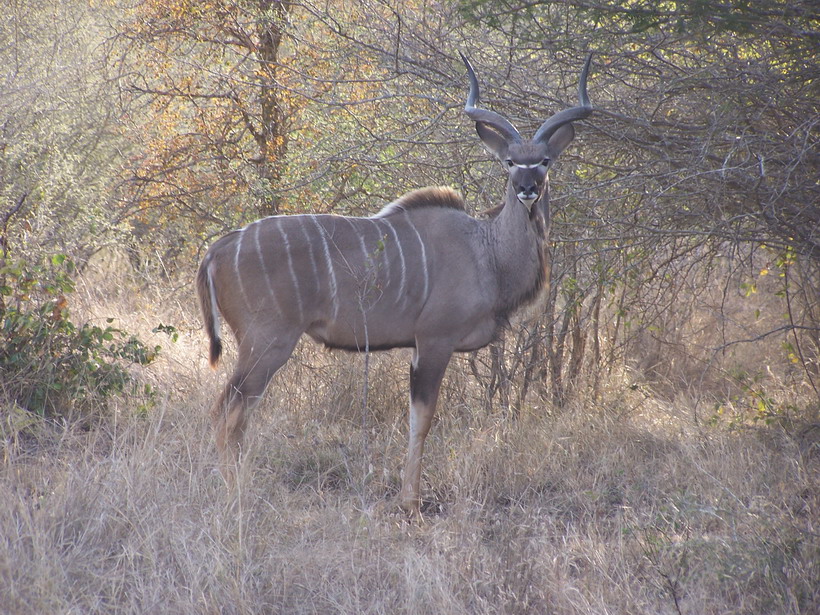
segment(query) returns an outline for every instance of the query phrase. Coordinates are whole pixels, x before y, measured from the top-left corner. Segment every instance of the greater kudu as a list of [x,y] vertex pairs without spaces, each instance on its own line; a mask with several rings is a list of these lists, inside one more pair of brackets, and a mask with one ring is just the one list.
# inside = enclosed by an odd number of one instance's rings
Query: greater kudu
[[586,91],[589,57],[579,77],[579,106],[559,112],[543,123],[532,140],[523,140],[513,125],[499,114],[476,107],[479,95],[477,77],[464,56],[471,86],[465,109],[485,145],[503,162],[509,174],[504,202],[497,214],[485,221],[467,215],[461,196],[447,188],[425,188],[404,195],[372,217],[345,217],[333,215],[298,215],[266,217],[221,238],[210,247],[198,270],[197,288],[210,345],[210,363],[215,366],[222,352],[219,313],[230,326],[238,342],[238,359],[234,372],[211,411],[218,445],[225,462],[237,459],[249,411],[259,400],[272,376],[287,361],[303,332],[331,348],[361,351],[414,347],[410,373],[409,443],[399,503],[411,512],[419,511],[420,462],[446,367],[453,352],[471,351],[489,345],[515,309],[534,298],[544,284],[547,261],[545,246],[549,224],[547,171],[574,136],[573,122],[587,117],[592,110]]

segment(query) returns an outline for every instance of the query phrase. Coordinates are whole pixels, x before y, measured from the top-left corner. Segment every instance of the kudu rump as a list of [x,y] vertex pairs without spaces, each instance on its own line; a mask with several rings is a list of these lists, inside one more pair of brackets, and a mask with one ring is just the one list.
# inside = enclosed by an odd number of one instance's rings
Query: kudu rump
[[523,140],[513,125],[499,114],[476,107],[479,97],[478,81],[468,60],[463,57],[471,85],[464,112],[474,121],[481,140],[509,171],[506,192],[500,211],[489,220],[477,220],[466,213],[461,196],[447,188],[425,188],[408,193],[370,217],[346,217],[334,215],[296,215],[267,217],[226,235],[211,245],[198,270],[197,288],[210,345],[210,363],[215,366],[221,355],[220,313],[239,343],[236,368],[212,410],[217,445],[225,463],[237,460],[250,409],[258,403],[270,379],[288,359],[302,333],[331,348],[361,351],[414,347],[410,373],[409,443],[399,503],[409,511],[418,513],[421,457],[445,370],[452,353],[480,349],[492,341],[514,310],[535,297],[543,286],[548,263],[545,249],[550,217],[547,173],[551,165],[574,137],[572,122],[588,117],[592,110],[586,91],[589,57],[579,78],[579,106],[560,111],[541,125],[532,140]]

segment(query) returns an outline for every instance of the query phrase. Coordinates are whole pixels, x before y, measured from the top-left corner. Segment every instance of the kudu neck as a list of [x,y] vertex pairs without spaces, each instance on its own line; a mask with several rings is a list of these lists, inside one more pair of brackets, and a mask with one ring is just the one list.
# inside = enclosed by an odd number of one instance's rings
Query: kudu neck
[[528,207],[519,201],[514,188],[510,185],[507,186],[506,200],[493,220],[494,232],[501,240],[502,236],[507,240],[519,245],[537,242],[540,246],[546,239],[549,226],[549,186],[546,182],[537,201]]
[[548,200],[546,191],[530,208],[520,202],[508,189],[507,199],[498,216],[493,219],[491,228],[494,263],[500,285],[499,304],[496,309],[499,314],[507,314],[536,296],[544,283],[546,256],[544,250],[546,234],[544,219],[540,213]]
[[541,213],[549,198],[546,192],[534,203],[528,207],[518,200],[513,190],[508,187],[506,200],[500,212],[492,221],[493,250],[500,280],[506,289],[502,294],[510,297],[529,292],[536,281],[541,279],[544,259],[545,224]]

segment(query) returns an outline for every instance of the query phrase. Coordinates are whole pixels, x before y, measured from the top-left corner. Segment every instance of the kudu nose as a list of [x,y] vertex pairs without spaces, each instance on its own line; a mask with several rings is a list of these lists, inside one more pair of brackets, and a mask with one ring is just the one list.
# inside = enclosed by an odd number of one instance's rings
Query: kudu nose
[[538,196],[537,187],[535,184],[525,186],[521,186],[517,194],[518,199],[524,204],[528,206],[532,204],[536,200]]

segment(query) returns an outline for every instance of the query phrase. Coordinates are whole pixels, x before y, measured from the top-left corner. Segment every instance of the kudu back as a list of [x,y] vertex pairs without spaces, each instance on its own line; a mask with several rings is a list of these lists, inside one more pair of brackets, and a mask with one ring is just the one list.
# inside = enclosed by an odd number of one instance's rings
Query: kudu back
[[409,442],[399,502],[410,513],[418,513],[421,459],[445,370],[453,353],[476,350],[490,343],[515,309],[535,298],[544,284],[548,262],[545,247],[549,226],[548,168],[575,136],[572,122],[588,117],[592,110],[585,87],[591,58],[587,59],[579,78],[579,105],[559,112],[543,123],[531,140],[523,140],[511,123],[497,113],[477,107],[479,91],[477,78],[468,60],[462,55],[471,85],[464,112],[473,120],[482,142],[503,163],[509,174],[501,210],[489,220],[477,220],[466,213],[461,196],[448,188],[425,188],[406,194],[371,217],[324,215],[274,216],[258,220],[217,240],[208,250],[197,273],[197,289],[210,346],[210,362],[215,366],[221,355],[221,319],[226,322],[237,339],[238,353],[235,369],[211,412],[217,445],[226,468],[238,460],[249,411],[258,402],[272,376],[287,361],[303,333],[330,348],[367,351],[406,347],[414,349],[410,372]]

